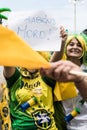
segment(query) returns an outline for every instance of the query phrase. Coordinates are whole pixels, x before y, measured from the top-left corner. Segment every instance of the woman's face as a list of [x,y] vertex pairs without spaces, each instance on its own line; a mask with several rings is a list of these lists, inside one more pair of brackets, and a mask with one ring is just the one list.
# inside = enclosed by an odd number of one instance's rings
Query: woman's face
[[81,45],[78,40],[74,38],[74,39],[71,40],[69,44],[68,44],[66,49],[67,57],[71,57],[78,58],[78,59],[82,56],[83,50],[81,46]]

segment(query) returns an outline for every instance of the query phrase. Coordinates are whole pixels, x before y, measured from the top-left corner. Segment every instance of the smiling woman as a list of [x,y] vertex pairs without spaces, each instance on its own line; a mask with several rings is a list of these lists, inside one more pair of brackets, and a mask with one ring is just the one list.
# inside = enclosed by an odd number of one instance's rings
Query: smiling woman
[[66,54],[67,52],[67,57],[73,56],[72,57],[80,59],[78,58],[82,57],[82,53],[83,53],[82,47],[78,40],[79,39],[74,38],[74,39],[70,41],[71,42],[67,45]]
[[85,58],[86,59],[85,57],[86,53],[86,49],[87,47],[86,46],[87,38],[85,34],[81,34],[77,35],[79,34],[73,34],[75,35],[70,35],[67,39],[65,46],[63,57],[63,59],[71,60],[73,62],[80,66],[84,61],[84,64],[86,64]]
[[[66,42],[65,47],[63,58],[67,60],[69,60],[76,64],[77,65],[79,65],[83,70],[83,64],[86,65],[87,65],[86,55],[87,51],[86,53],[87,47],[87,36],[83,34],[79,35],[78,34],[76,35],[77,34],[69,36],[68,37],[68,38]],[[79,130],[84,128],[87,129],[87,125],[85,124],[86,122],[86,118],[84,117],[87,117],[85,109],[86,111],[87,107],[87,103],[85,102],[81,105],[81,109],[79,106],[78,109],[79,111],[80,109],[80,113],[75,117],[72,117],[75,119],[71,120],[70,119],[71,125],[69,124],[67,125],[68,129],[72,130],[72,129],[76,130],[77,129]],[[79,99],[82,98],[78,90],[77,92],[78,96],[75,97],[70,99],[69,97],[67,100],[63,101],[63,105],[65,109],[66,115],[65,119],[68,120],[70,115],[67,116],[68,113],[72,113],[74,109],[76,108],[78,103],[79,103]],[[75,89],[75,86],[74,85],[70,85],[70,87],[74,87]],[[69,92],[72,93],[72,92],[73,91]],[[83,121],[83,126],[82,124]],[[72,107],[69,107],[70,106]],[[72,109],[72,112],[71,111]]]
[[[67,126],[68,130],[82,130],[82,129],[86,130],[87,128],[87,103],[83,101],[80,108],[80,104],[78,108],[78,109],[80,113],[78,114],[76,114],[77,107],[79,103],[79,99],[83,97],[81,95],[80,93],[76,88],[77,83],[76,85],[74,82],[69,82],[69,76],[68,78],[68,82],[64,82],[68,74],[68,69],[70,72],[70,68],[69,65],[74,63],[75,67],[76,65],[77,67],[76,71],[77,70],[79,65],[82,69],[83,71],[83,65],[86,66],[85,71],[87,72],[86,70],[87,66],[87,36],[82,33],[81,35],[79,34],[75,34],[69,35],[67,36],[67,35],[63,28],[62,27],[61,34],[62,40],[62,44],[61,51],[56,53],[55,52],[52,58],[52,62],[57,61],[59,60],[60,53],[62,52],[62,56],[61,56],[63,60],[65,60],[65,62],[63,61],[59,61],[58,64],[59,65],[60,64],[61,66],[58,66],[58,70],[57,68],[56,71],[57,73],[57,70],[59,75],[55,77],[58,77],[58,81],[55,87],[54,92],[54,93],[58,100],[62,101],[62,103],[64,107],[66,116],[65,119],[67,122],[71,122],[66,124],[68,125]],[[71,119],[73,114],[72,114],[74,111],[75,117],[73,117],[73,120]],[[81,84],[81,81],[78,85],[83,87],[84,85]],[[76,82],[78,82],[77,76],[75,79]],[[61,64],[59,63],[63,62],[63,64]],[[72,68],[71,66],[72,70],[73,70],[73,65]],[[82,81],[84,82],[83,78]],[[68,37],[69,38],[65,38],[67,37]],[[65,66],[63,65],[66,64]],[[56,55],[56,59],[55,57]],[[60,93],[60,97],[59,95]],[[85,95],[84,93],[83,95]],[[71,61],[73,62],[70,62]],[[60,72],[62,73],[59,73]],[[82,90],[81,91],[82,93]]]

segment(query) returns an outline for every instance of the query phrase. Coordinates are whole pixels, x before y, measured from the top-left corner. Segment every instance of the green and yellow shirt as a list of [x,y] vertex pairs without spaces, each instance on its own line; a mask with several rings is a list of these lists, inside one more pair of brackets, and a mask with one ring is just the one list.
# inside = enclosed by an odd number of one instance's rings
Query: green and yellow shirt
[[[10,101],[10,108],[11,116],[12,126],[12,130],[57,130],[56,126],[55,125],[53,114],[54,114],[53,99],[52,91],[52,87],[55,86],[55,81],[53,80],[50,81],[52,82],[47,81],[44,77],[43,81],[42,79],[39,72],[32,74],[26,71],[19,71],[17,68],[15,72],[15,73],[11,78],[7,79],[7,86],[9,87]],[[26,109],[25,104],[29,105],[28,106]],[[25,107],[25,109],[22,108]]]

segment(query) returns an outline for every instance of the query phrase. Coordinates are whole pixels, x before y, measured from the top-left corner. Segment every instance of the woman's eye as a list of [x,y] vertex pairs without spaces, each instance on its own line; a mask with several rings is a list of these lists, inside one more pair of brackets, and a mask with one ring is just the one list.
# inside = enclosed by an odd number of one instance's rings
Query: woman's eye
[[79,43],[76,45],[79,47],[81,47],[81,44]]
[[71,42],[69,45],[72,46],[75,44]]

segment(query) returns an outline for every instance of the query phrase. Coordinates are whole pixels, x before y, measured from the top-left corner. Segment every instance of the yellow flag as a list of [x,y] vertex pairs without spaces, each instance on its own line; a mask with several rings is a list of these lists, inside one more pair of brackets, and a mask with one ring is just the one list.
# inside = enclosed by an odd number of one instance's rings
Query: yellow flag
[[54,90],[54,94],[56,98],[54,99],[60,101],[72,98],[77,96],[78,95],[74,82],[65,82],[67,83],[63,82],[56,82],[56,84]]
[[7,66],[17,66],[33,69],[38,69],[42,67],[48,68],[49,66],[50,68],[50,63],[45,60],[42,56],[35,51],[23,40],[13,31],[1,25],[0,26],[0,65]]

